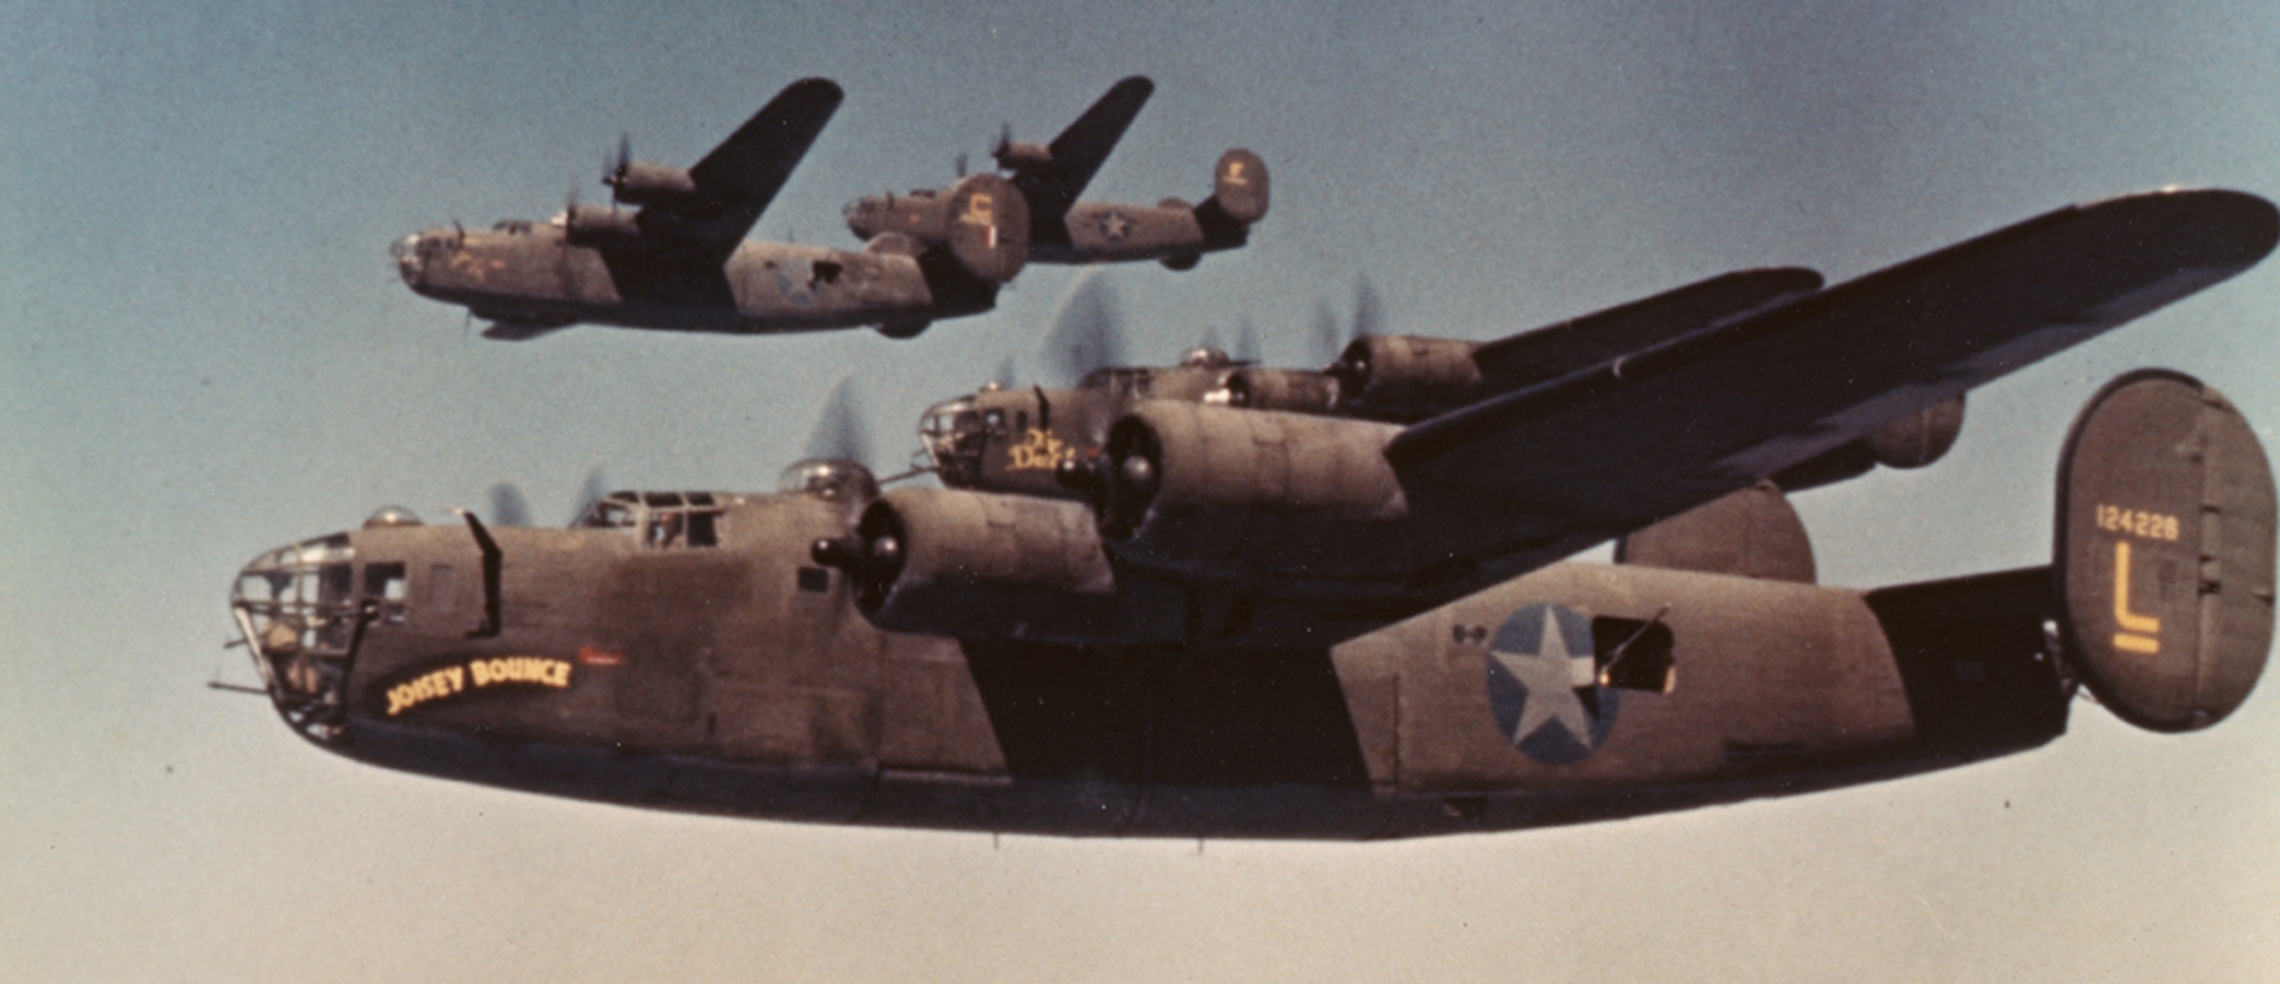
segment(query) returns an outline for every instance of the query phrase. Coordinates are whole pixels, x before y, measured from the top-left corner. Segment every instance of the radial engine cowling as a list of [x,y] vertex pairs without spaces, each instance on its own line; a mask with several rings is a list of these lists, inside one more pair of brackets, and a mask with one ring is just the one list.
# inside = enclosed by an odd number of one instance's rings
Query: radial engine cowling
[[699,204],[697,185],[691,173],[685,168],[635,161],[624,164],[603,180],[613,188],[615,200],[622,203],[641,205],[691,206]]
[[1113,425],[1096,472],[1075,478],[1094,502],[1103,536],[1116,542],[1119,556],[1183,567],[1230,565],[1249,571],[1295,569],[1326,573],[1372,563],[1379,530],[1399,524],[1409,513],[1404,490],[1382,452],[1399,428],[1377,423],[1279,412],[1241,410],[1167,401],[1149,401]]
[[1473,402],[1479,395],[1482,374],[1474,358],[1477,342],[1411,336],[1370,336],[1356,338],[1326,372],[1340,382],[1342,403],[1352,412],[1372,418],[1405,421],[1422,419]]
[[1203,402],[1244,409],[1286,411],[1313,414],[1333,413],[1339,401],[1339,383],[1324,372],[1250,367],[1228,372],[1216,387],[1203,395]]
[[640,239],[641,233],[636,213],[601,206],[581,205],[570,208],[564,218],[567,240],[574,245],[605,249],[630,244]]
[[1957,440],[1964,419],[1965,399],[1961,394],[1892,422],[1861,439],[1861,443],[1878,464],[1899,469],[1920,468],[1940,460]]
[[852,537],[814,543],[814,560],[848,573],[858,607],[874,624],[886,630],[964,638],[1004,638],[1079,643],[1132,643],[1170,641],[1182,625],[1176,599],[1162,612],[1148,612],[1140,602],[1122,598],[1088,508],[1070,501],[942,489],[898,489],[887,492],[865,510]]

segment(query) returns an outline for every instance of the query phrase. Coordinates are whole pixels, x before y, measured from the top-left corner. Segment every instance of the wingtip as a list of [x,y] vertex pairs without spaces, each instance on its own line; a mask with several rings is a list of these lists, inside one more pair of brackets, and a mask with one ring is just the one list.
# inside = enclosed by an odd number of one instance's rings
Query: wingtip
[[833,80],[823,77],[808,77],[799,80],[786,87],[778,98],[795,96],[814,99],[827,99],[834,104],[844,99],[845,93],[841,86]]
[[2194,230],[2196,258],[2209,265],[2249,267],[2265,259],[2280,243],[2280,207],[2256,194],[2226,189],[2169,187],[2081,205],[2083,212],[2117,212],[2130,216],[2125,221],[2132,225],[2161,225]]

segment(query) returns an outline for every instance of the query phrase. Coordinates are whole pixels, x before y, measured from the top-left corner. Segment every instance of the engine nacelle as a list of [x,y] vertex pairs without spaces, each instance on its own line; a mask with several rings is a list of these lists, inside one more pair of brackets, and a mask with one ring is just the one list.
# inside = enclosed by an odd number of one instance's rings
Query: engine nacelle
[[1121,596],[1090,512],[1083,504],[1061,500],[943,489],[896,489],[866,507],[853,537],[819,541],[810,549],[816,562],[846,571],[859,609],[876,625],[886,630],[953,637],[1126,644],[1174,640],[1183,625],[1177,595],[1167,595],[1162,610],[1148,610],[1145,591]]
[[878,255],[900,256],[916,258],[922,255],[926,248],[924,244],[911,236],[896,232],[884,232],[873,237],[866,241],[863,252]]
[[869,242],[886,235],[898,235],[921,243],[939,243],[947,237],[946,198],[933,190],[922,190],[904,195],[887,194],[867,196],[849,204],[843,211],[851,233]]
[[697,203],[698,191],[696,183],[688,169],[635,161],[626,163],[604,178],[604,182],[612,187],[615,200],[621,203],[641,205],[689,205]]
[[1191,569],[1232,564],[1243,571],[1300,570],[1323,574],[1367,567],[1378,559],[1374,548],[1382,532],[1407,518],[1409,502],[1382,450],[1399,429],[1388,425],[1326,417],[1150,400],[1111,426],[1104,454],[1089,473],[1064,477],[1084,487],[1097,512],[1100,531],[1120,556]]
[[1273,410],[1321,415],[1335,412],[1339,398],[1339,382],[1324,372],[1249,367],[1229,371],[1217,386],[1202,396],[1202,401],[1209,404],[1256,410]]
[[1004,139],[992,151],[993,157],[1001,168],[1018,172],[1026,170],[1049,168],[1053,163],[1052,151],[1048,145],[1036,143],[1015,141]]
[[636,213],[601,206],[581,205],[570,208],[564,216],[565,238],[573,245],[604,249],[629,245],[639,240],[642,234]]
[[1479,397],[1482,374],[1474,356],[1479,344],[1465,341],[1407,336],[1365,336],[1355,339],[1325,372],[1339,381],[1342,405],[1351,413],[1376,419],[1411,421],[1422,419],[1471,403]]
[[1860,440],[1875,461],[1888,467],[1910,469],[1923,467],[1939,460],[1955,444],[1964,419],[1965,397],[1960,394],[1888,424]]

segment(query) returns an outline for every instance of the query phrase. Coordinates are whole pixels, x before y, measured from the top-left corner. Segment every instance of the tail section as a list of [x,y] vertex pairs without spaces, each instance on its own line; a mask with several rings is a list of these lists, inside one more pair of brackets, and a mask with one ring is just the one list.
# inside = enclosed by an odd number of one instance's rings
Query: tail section
[[2067,441],[2058,478],[2058,513],[2053,565],[1874,590],[1866,595],[1892,646],[1924,747],[1971,759],[2032,746],[2063,733],[2072,680],[2085,685],[2118,717],[2148,729],[2175,733],[2208,727],[2237,709],[2252,689],[2266,661],[2274,625],[2275,495],[2267,460],[2248,424],[2220,395],[2193,379],[2173,372],[2141,369],[2109,383],[2081,412]]
[[1011,182],[994,175],[973,175],[959,181],[947,199],[947,242],[953,256],[965,273],[986,284],[1001,285],[1012,280],[1028,261],[1030,242],[1030,221],[1027,201]]
[[2067,663],[2095,695],[2120,717],[2151,730],[2194,731],[2223,719],[2247,697],[2266,663],[2274,622],[2275,492],[2269,464],[2250,425],[2220,394],[2189,377],[2169,371],[2143,370],[2118,378],[2095,396],[2072,427],[2060,465],[2054,584]]
[[1215,213],[1238,225],[1247,226],[1262,220],[1270,204],[1270,178],[1266,165],[1258,155],[1248,150],[1235,149],[1225,152],[1215,166],[1213,195],[1198,210],[1208,213]]

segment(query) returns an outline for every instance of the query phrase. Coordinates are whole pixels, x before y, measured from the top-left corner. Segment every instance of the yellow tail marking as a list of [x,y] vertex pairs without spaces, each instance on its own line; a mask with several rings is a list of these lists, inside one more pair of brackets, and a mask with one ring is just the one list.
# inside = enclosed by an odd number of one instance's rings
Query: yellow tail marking
[[2126,541],[2116,541],[2114,604],[2114,614],[2118,627],[2128,631],[2115,633],[2114,648],[2125,651],[2148,654],[2159,653],[2159,640],[2149,635],[2138,635],[2130,633],[2159,633],[2160,619],[2130,611],[2129,596],[2130,544]]
[[2114,646],[2117,650],[2151,655],[2159,653],[2159,642],[2155,638],[2116,632],[2113,641]]
[[989,193],[976,193],[970,197],[966,211],[960,220],[965,224],[981,226],[994,226],[995,221],[994,201]]

